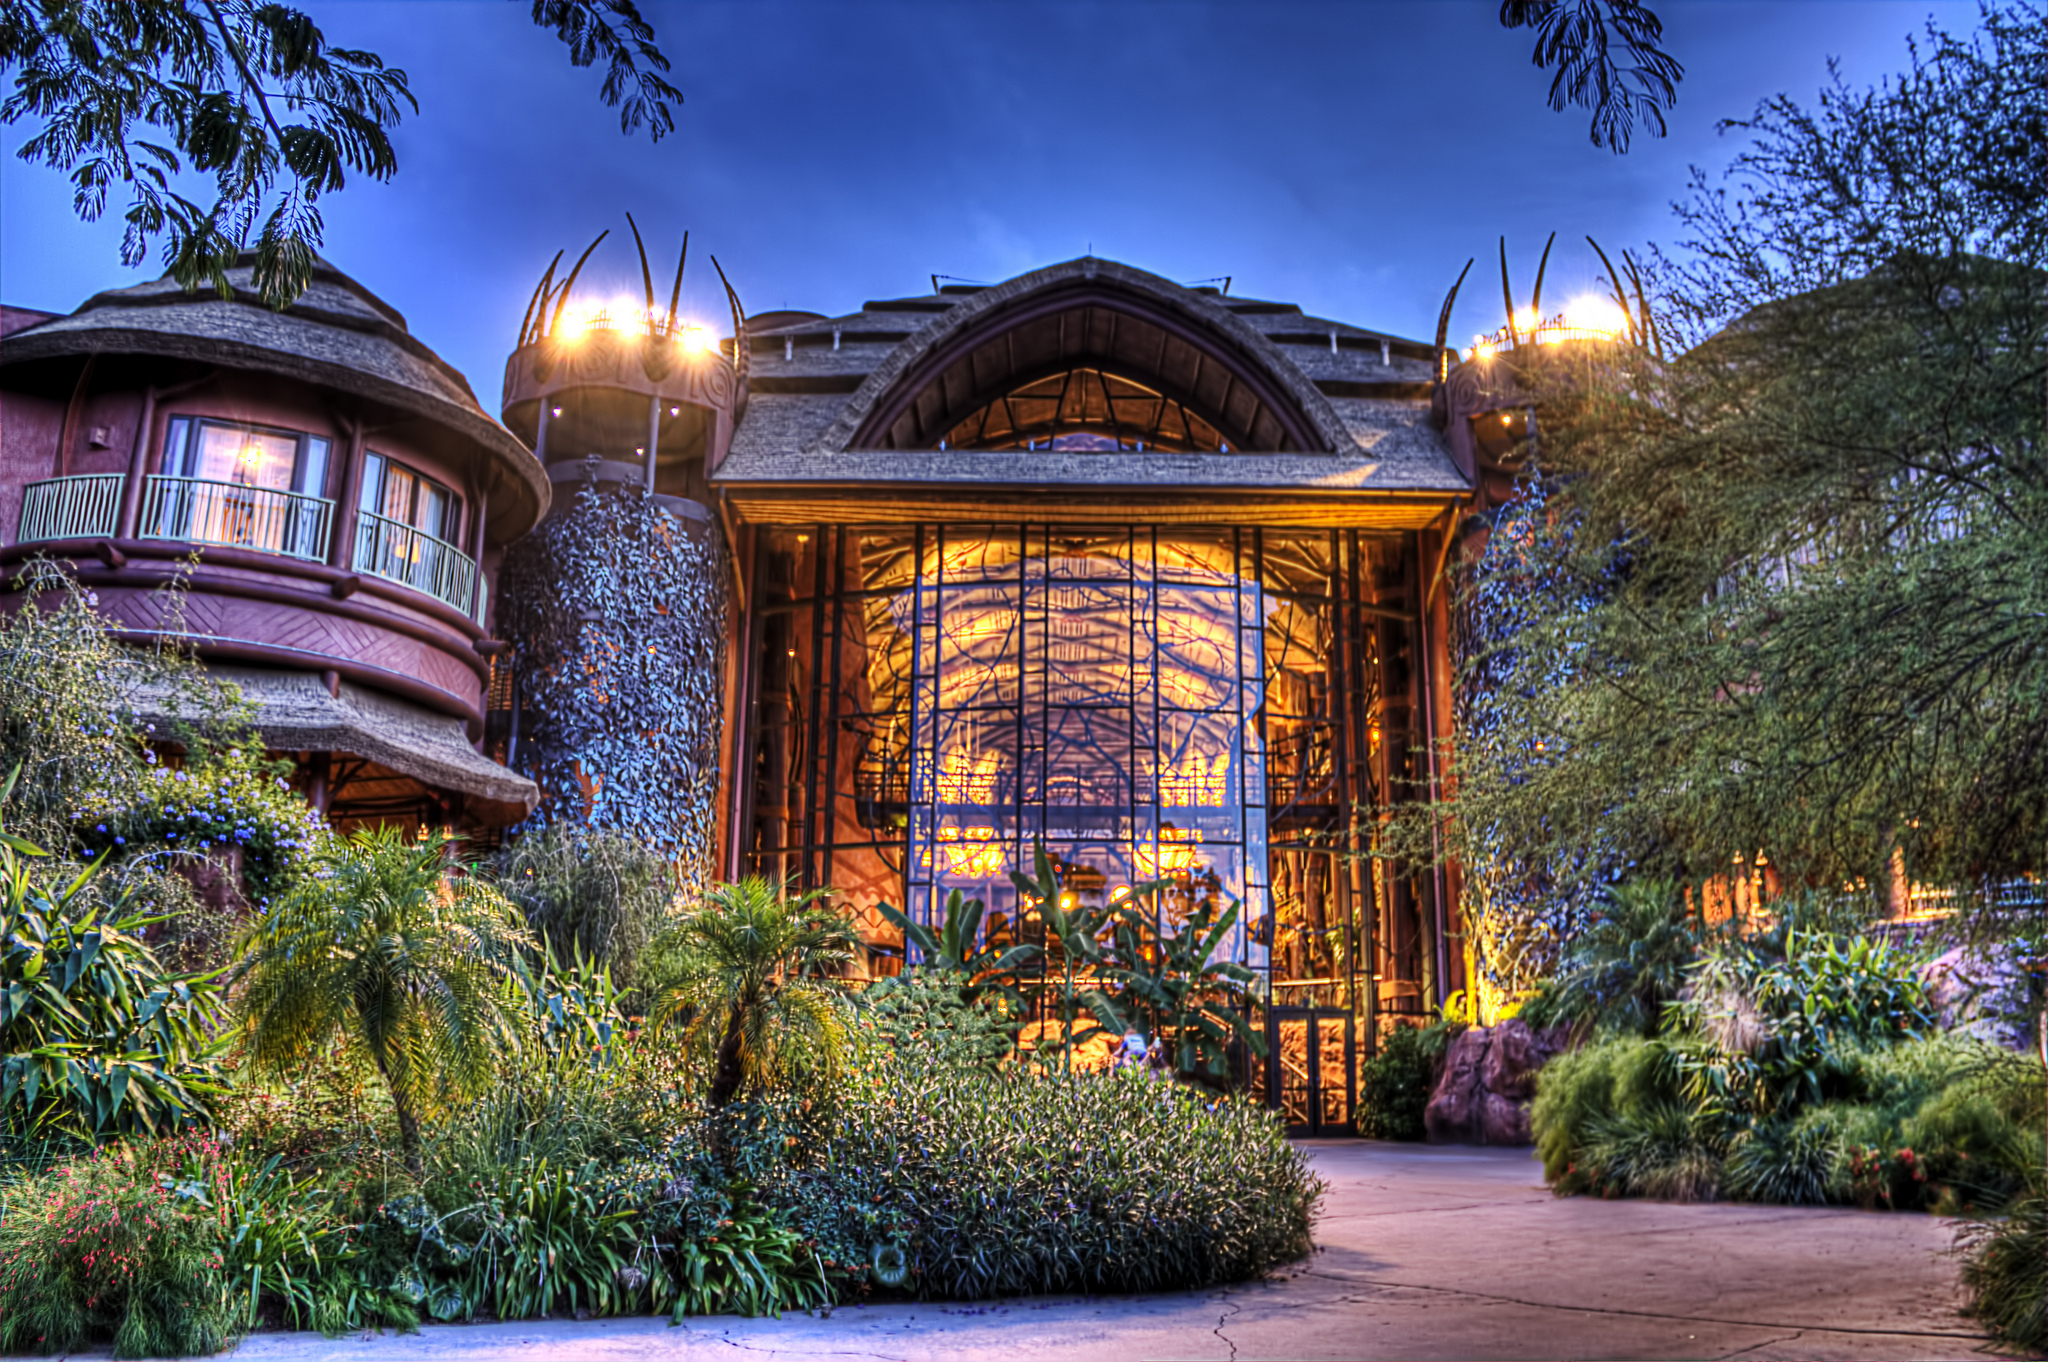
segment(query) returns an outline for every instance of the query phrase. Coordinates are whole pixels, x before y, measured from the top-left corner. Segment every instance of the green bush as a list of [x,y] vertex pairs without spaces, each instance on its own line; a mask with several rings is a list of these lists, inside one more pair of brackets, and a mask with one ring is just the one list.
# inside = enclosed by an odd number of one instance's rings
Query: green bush
[[188,1151],[177,1145],[120,1144],[61,1166],[12,1191],[0,1235],[0,1352],[55,1353],[111,1342],[116,1357],[180,1356],[220,1351],[238,1336],[242,1323],[224,1260],[216,1217],[201,1199],[176,1193],[171,1185]]
[[1979,1219],[1965,1226],[1957,1238],[1962,1257],[1961,1280],[1966,1297],[1966,1311],[2006,1345],[2035,1354],[2048,1352],[2048,1250],[2048,1201],[2037,1192],[2017,1199],[2002,1216]]
[[23,840],[0,832],[0,1131],[19,1136],[59,1132],[83,1138],[124,1131],[169,1132],[205,1115],[203,1099],[215,1082],[218,992],[211,980],[167,972],[139,936],[148,918],[91,895],[92,871],[71,879],[72,867],[42,868],[43,852]]
[[674,866],[656,851],[619,833],[570,824],[552,824],[526,832],[492,858],[485,868],[493,882],[524,914],[527,925],[556,967],[567,968],[580,958],[605,967],[622,992],[634,990],[642,981],[643,958],[669,916],[677,885]]
[[874,982],[858,996],[862,1026],[876,1041],[946,1070],[994,1072],[1014,1051],[1017,1027],[1004,995],[989,990],[968,998],[958,973],[916,969]]
[[1464,1026],[1448,1019],[1425,1026],[1400,1026],[1381,1037],[1377,1053],[1360,1065],[1357,1128],[1362,1137],[1375,1139],[1413,1141],[1425,1139],[1424,1115],[1448,1047]]
[[979,1299],[997,1295],[1070,1291],[1109,1292],[1183,1289],[1248,1278],[1305,1254],[1323,1186],[1287,1141],[1276,1113],[1235,1100],[1206,1102],[1184,1087],[1126,1073],[1061,1077],[1018,1071],[989,1075],[938,1072],[912,1056],[872,1055],[835,1109],[818,1159],[804,1174],[798,1228],[870,1264],[873,1279],[894,1275],[901,1254],[905,1288],[921,1296]]
[[1587,1156],[1596,1134],[1611,1142],[1615,1133],[1610,1123],[1680,1105],[1679,1073],[1669,1044],[1632,1035],[1612,1035],[1555,1057],[1539,1072],[1531,1119],[1538,1157],[1543,1161],[1546,1178],[1560,1194],[1610,1190],[1605,1171]]

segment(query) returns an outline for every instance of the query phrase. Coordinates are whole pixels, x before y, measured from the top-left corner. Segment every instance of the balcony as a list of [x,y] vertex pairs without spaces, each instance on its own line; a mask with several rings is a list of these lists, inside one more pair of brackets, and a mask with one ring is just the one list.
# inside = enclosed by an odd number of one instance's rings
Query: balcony
[[353,567],[356,572],[368,573],[421,591],[467,615],[477,615],[483,602],[477,565],[455,546],[400,521],[365,511],[358,513]]
[[112,537],[117,533],[124,477],[119,474],[94,474],[63,477],[31,483],[25,487],[17,542],[23,543],[77,538]]
[[140,537],[251,549],[316,562],[326,557],[334,504],[326,499],[241,484],[160,475],[148,477],[138,532]]

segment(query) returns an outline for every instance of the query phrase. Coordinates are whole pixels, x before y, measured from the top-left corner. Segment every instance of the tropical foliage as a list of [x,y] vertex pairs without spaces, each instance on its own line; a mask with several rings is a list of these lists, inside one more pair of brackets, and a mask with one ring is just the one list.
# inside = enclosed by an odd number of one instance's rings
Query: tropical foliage
[[1442,1020],[1421,1026],[1399,1026],[1382,1036],[1374,1054],[1360,1063],[1356,1127],[1363,1138],[1418,1142],[1426,1137],[1424,1117],[1451,1041],[1466,1027],[1460,1021]]
[[361,830],[321,856],[320,870],[262,916],[244,939],[234,971],[236,1020],[257,1071],[285,1078],[309,1054],[337,1040],[374,1070],[391,1094],[401,1144],[409,1161],[418,1161],[421,1117],[451,1100],[473,1095],[493,1079],[495,1060],[515,1041],[514,1019],[521,997],[522,954],[532,943],[511,904],[480,881],[447,874],[445,839],[432,836],[409,842],[395,829]]
[[531,932],[557,967],[582,959],[604,966],[621,989],[632,989],[639,981],[648,947],[665,928],[677,888],[674,867],[651,849],[614,831],[557,823],[530,830],[492,857],[486,868],[491,882],[520,909]]
[[123,1132],[168,1132],[206,1116],[205,1100],[216,1082],[218,991],[213,980],[164,970],[140,934],[150,919],[90,895],[93,867],[74,877],[59,863],[53,880],[44,852],[25,840],[0,831],[0,1121],[13,1137],[59,1133],[86,1138]]
[[673,942],[682,962],[682,977],[661,1002],[658,1021],[674,1028],[683,1047],[707,1060],[712,1071],[707,1097],[713,1107],[728,1104],[745,1089],[759,1090],[804,1078],[828,1083],[837,1075],[848,1037],[847,1005],[834,974],[850,963],[859,940],[845,920],[826,906],[824,891],[784,899],[768,881],[752,878],[716,887],[673,928]]

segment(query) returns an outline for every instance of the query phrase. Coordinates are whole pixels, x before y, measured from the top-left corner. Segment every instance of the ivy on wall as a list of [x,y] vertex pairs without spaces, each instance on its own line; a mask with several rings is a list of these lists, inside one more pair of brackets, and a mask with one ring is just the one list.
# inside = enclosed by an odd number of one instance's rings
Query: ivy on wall
[[714,877],[728,552],[717,526],[690,522],[638,488],[602,488],[588,480],[508,555],[501,577],[500,630],[513,648],[516,736],[508,764],[537,783],[542,799],[523,828],[562,822],[618,830],[674,859],[686,894]]

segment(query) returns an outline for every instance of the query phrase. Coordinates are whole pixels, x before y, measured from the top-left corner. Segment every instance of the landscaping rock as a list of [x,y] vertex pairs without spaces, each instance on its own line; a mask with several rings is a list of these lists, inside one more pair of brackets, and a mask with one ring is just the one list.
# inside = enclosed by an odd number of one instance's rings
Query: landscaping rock
[[1493,1145],[1526,1145],[1532,1142],[1527,1103],[1534,1096],[1536,1071],[1568,1044],[1568,1032],[1564,1027],[1538,1032],[1517,1018],[1491,1028],[1471,1028],[1456,1036],[1447,1052],[1439,1080],[1423,1117],[1429,1142]]
[[2026,1049],[2032,1042],[2027,973],[2014,945],[2003,949],[1969,946],[1952,949],[1921,967],[1920,974],[1942,1027],[2012,1049]]

